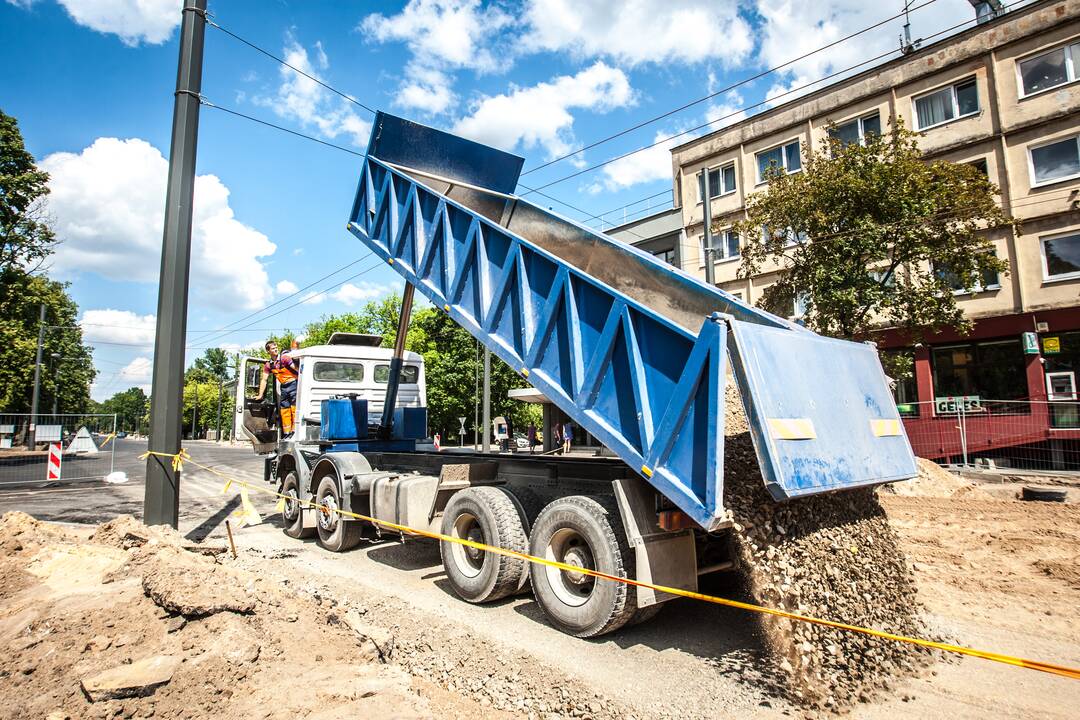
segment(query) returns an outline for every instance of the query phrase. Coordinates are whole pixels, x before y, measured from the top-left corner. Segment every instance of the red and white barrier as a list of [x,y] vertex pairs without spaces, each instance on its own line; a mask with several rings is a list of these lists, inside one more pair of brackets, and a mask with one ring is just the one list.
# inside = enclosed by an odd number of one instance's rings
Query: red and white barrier
[[60,442],[52,442],[49,446],[49,452],[47,478],[48,481],[60,481],[61,475],[62,451]]

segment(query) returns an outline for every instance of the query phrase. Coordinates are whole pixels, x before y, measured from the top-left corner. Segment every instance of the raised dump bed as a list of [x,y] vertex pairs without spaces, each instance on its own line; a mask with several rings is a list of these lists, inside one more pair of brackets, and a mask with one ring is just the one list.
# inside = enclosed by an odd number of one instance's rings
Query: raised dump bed
[[619,456],[707,531],[723,526],[725,383],[736,382],[766,486],[774,501],[909,478],[918,470],[874,347],[827,338],[754,307],[651,256],[513,195],[523,160],[516,156],[379,112],[349,221],[349,230],[407,280]]

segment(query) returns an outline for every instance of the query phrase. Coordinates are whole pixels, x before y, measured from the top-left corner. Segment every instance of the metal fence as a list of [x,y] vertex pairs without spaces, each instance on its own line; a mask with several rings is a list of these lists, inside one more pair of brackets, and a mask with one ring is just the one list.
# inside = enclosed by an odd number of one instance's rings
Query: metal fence
[[1080,403],[1076,400],[1045,401],[1033,400],[986,400],[970,398],[949,398],[931,402],[902,404],[900,408],[908,436],[916,455],[944,464],[1044,471],[1080,471]]
[[103,479],[113,471],[116,440],[116,416],[96,414],[38,414],[34,424],[34,447],[27,447],[27,434],[30,430],[32,416],[28,414],[0,414],[0,485],[5,485],[49,481],[50,445],[60,445],[59,481]]

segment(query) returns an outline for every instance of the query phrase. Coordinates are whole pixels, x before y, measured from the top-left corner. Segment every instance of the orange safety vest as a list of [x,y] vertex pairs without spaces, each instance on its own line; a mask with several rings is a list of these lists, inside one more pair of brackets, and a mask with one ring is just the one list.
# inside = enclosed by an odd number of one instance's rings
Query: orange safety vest
[[280,354],[277,360],[265,362],[264,368],[267,372],[272,373],[280,384],[283,385],[296,380],[298,376],[293,360],[287,354]]

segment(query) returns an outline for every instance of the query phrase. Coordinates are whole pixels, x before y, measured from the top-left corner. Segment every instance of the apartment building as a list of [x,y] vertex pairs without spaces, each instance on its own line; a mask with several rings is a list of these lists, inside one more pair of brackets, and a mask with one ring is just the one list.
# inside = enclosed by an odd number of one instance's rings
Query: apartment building
[[[807,147],[822,148],[831,132],[845,142],[861,142],[867,133],[879,132],[897,118],[921,133],[920,146],[928,158],[976,164],[1000,189],[1003,208],[1023,221],[1021,232],[1001,231],[992,235],[998,256],[1009,260],[1009,274],[983,278],[975,288],[956,288],[957,301],[976,326],[968,337],[945,331],[911,349],[899,333],[884,328],[878,339],[883,349],[914,353],[915,377],[898,387],[898,401],[908,414],[924,414],[944,398],[1003,400],[1076,399],[1080,349],[1080,0],[1047,0],[1016,9],[870,69],[672,149],[674,209],[681,219],[681,231],[674,233],[664,213],[615,228],[608,233],[660,255],[687,272],[704,278],[703,197],[707,186],[714,227],[714,278],[718,286],[754,304],[775,278],[775,269],[744,280],[737,276],[741,240],[730,231],[731,224],[743,218],[746,197],[765,188],[764,172],[772,163],[790,173],[800,172]],[[1080,426],[1080,419],[1048,418],[1047,424]],[[662,236],[646,232],[661,216]]]

